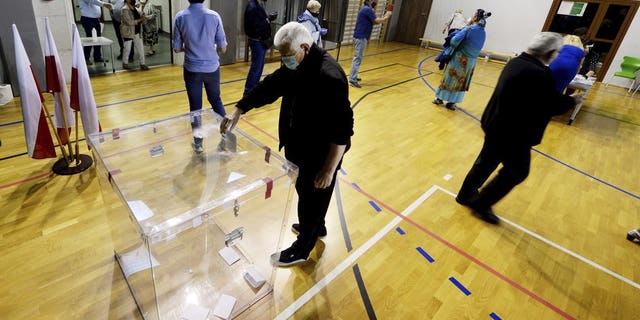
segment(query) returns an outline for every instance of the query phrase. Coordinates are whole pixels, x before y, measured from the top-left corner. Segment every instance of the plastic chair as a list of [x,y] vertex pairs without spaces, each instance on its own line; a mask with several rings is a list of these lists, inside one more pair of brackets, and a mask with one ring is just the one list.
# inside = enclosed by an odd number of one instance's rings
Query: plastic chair
[[[632,92],[632,97],[633,97],[640,87],[640,81],[638,81],[638,83],[633,93]],[[640,70],[635,71],[636,79],[640,79]]]
[[629,56],[624,56],[621,65],[621,70],[613,74],[609,79],[609,80],[605,82],[605,88],[614,76],[622,77],[633,80],[633,81],[628,91],[630,93],[635,86],[638,79],[636,72],[640,69],[640,58],[633,57]]

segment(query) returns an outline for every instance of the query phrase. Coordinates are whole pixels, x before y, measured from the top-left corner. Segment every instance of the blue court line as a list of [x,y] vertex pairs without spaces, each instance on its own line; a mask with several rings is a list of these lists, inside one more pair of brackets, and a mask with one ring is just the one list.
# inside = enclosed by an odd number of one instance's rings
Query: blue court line
[[369,200],[369,204],[378,212],[381,212],[382,210],[375,202],[371,200],[370,202]]
[[419,247],[417,247],[416,250],[426,259],[431,263],[434,263],[435,261],[423,248]]
[[338,170],[342,173],[340,174],[347,175],[346,171],[342,168],[341,168]]
[[460,290],[467,296],[468,296],[472,293],[467,289],[457,280],[453,277],[450,277],[449,280]]
[[357,189],[359,190],[363,190],[354,182],[350,183]]
[[406,234],[404,230],[399,227],[397,227],[396,230],[400,235],[404,235]]
[[[602,179],[596,177],[586,172],[560,160],[554,157],[540,151],[532,147],[531,149],[541,155],[547,158],[581,174],[585,176],[593,179],[607,186],[619,191],[632,197],[636,199],[640,199],[640,195],[633,193],[606,181]],[[418,68],[418,73],[421,77],[424,83],[433,91],[436,90],[422,77],[421,66],[426,60],[430,58],[430,56],[427,56],[419,63]],[[458,109],[465,114],[480,123],[480,119],[479,119],[462,108],[458,107]]]
[[490,317],[495,320],[502,320],[498,315],[493,312],[491,314],[490,312]]

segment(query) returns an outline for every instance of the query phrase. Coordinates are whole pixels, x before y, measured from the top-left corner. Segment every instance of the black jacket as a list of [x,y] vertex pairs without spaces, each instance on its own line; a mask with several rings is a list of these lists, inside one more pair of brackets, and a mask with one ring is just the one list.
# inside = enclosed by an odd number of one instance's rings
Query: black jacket
[[481,122],[483,130],[488,138],[497,139],[510,142],[521,143],[533,146],[540,143],[546,127],[552,116],[564,113],[576,105],[573,98],[559,93],[555,90],[555,83],[552,77],[550,69],[533,56],[524,52],[519,56],[509,61],[502,72],[492,96],[482,116]]
[[250,0],[247,5],[245,9],[244,16],[244,27],[245,33],[249,38],[257,40],[265,40],[271,38],[271,29],[270,24],[266,10],[259,4],[257,0]]
[[[284,146],[287,154],[296,154],[307,158],[312,157],[320,157],[323,162],[330,143],[350,146],[350,138],[353,134],[353,114],[348,97],[348,86],[346,76],[341,66],[324,50],[313,44],[308,53],[296,70],[290,70],[283,65],[273,73],[267,76],[241,100],[237,103],[237,107],[245,112],[275,102],[278,98],[282,97],[279,119],[279,129],[280,147]],[[294,159],[288,159],[299,165]]]

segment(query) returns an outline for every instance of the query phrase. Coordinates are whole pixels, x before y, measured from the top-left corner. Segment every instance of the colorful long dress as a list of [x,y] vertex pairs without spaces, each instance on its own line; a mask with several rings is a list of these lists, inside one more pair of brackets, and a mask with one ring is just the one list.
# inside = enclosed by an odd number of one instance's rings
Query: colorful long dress
[[478,56],[484,44],[486,37],[484,27],[477,25],[472,25],[460,30],[451,40],[451,45],[456,46],[455,51],[450,61],[444,71],[444,76],[436,91],[436,97],[444,101],[452,103],[458,103],[462,101],[465,93],[469,88]]

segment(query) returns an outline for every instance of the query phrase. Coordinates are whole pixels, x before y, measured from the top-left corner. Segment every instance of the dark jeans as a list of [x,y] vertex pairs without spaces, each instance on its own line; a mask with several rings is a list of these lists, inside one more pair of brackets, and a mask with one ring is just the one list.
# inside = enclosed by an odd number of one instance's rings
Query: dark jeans
[[[101,28],[99,18],[92,18],[81,16],[81,23],[85,31],[86,37],[92,37],[92,29],[95,29],[97,33],[97,36],[101,36]],[[85,60],[89,60],[92,47],[94,51],[93,57],[95,62],[95,60],[101,60],[102,58],[100,46],[85,46],[84,49]]]
[[[484,209],[489,208],[500,200],[516,186],[525,180],[529,173],[531,156],[530,151],[530,146],[520,143],[508,142],[492,139],[486,136],[484,144],[480,153],[466,177],[458,194],[459,198],[467,200],[472,199],[477,195],[479,196],[473,201],[474,208]],[[478,194],[478,191],[501,162],[503,166],[498,173]]]
[[249,71],[246,79],[244,93],[243,95],[245,95],[258,84],[262,75],[265,62],[265,58],[267,49],[265,49],[261,42],[256,40],[249,39],[249,45],[251,53],[251,63]]
[[[190,107],[190,111],[202,110],[202,92],[203,84],[205,89],[208,100],[215,112],[222,116],[226,115],[225,109],[220,96],[220,70],[210,73],[191,72],[185,69],[183,73]],[[201,116],[196,116],[191,121],[192,128],[198,128],[201,124]]]

